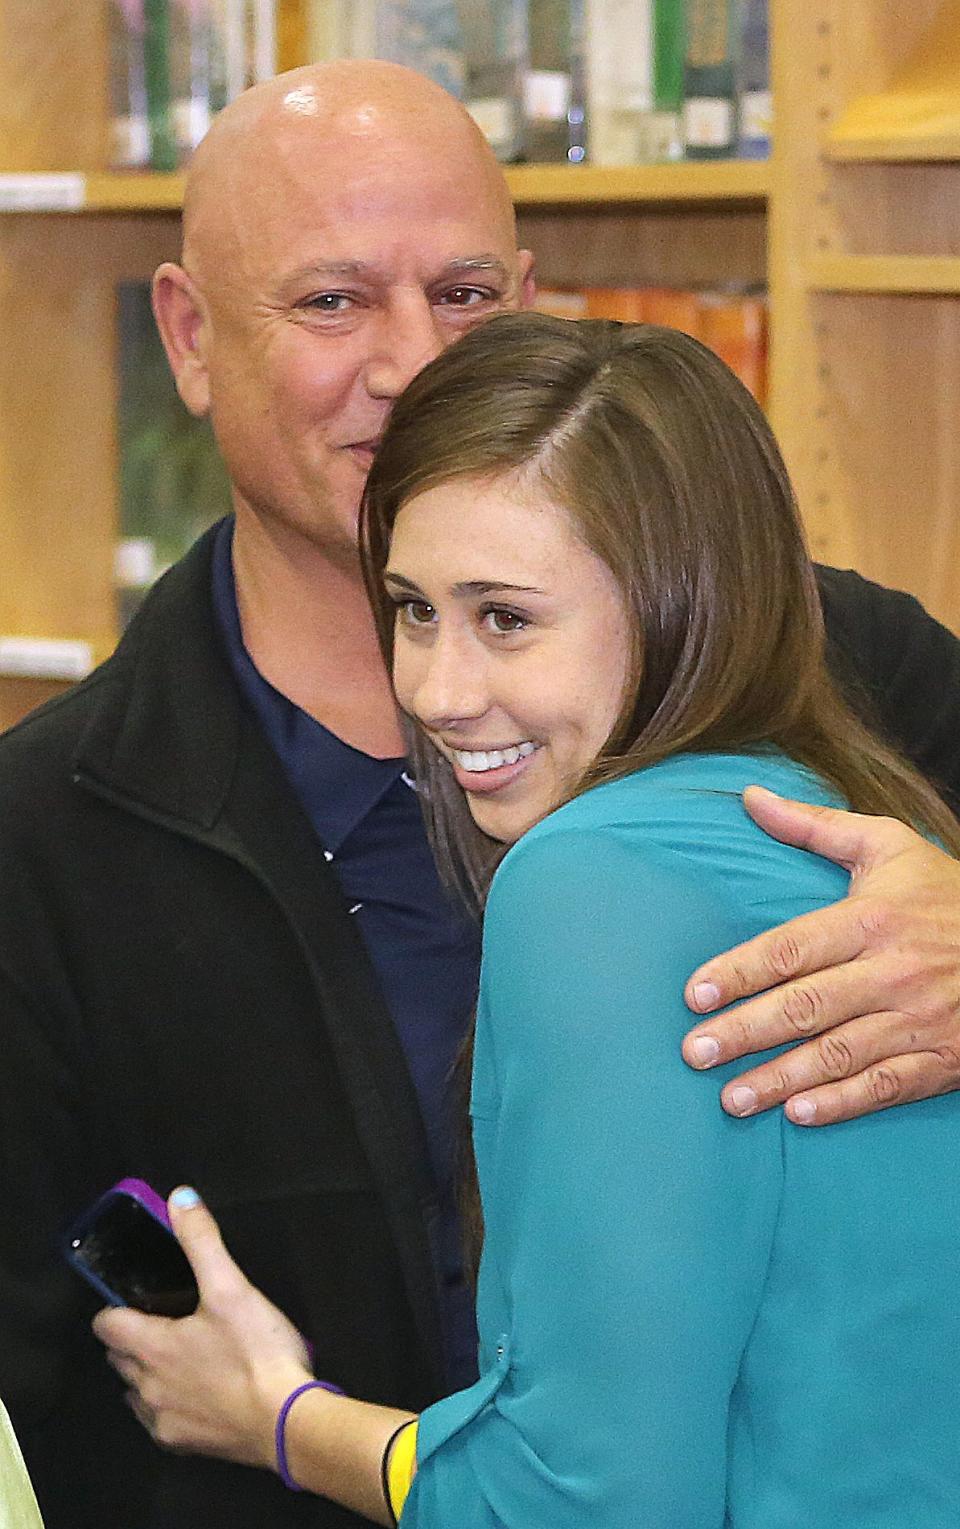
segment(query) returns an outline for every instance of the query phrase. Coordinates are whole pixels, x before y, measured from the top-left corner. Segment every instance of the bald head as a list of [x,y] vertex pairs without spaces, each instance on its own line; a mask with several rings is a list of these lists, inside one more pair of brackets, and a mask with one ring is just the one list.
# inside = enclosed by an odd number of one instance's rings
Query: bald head
[[301,193],[304,205],[314,204],[328,185],[332,194],[346,186],[362,196],[365,185],[382,184],[400,164],[427,186],[468,185],[496,241],[515,240],[513,210],[501,169],[479,129],[458,101],[431,81],[402,66],[371,60],[337,60],[303,67],[278,76],[245,92],[220,113],[194,156],[189,173],[184,206],[184,263],[200,279],[226,270],[231,259],[258,228],[288,215]]

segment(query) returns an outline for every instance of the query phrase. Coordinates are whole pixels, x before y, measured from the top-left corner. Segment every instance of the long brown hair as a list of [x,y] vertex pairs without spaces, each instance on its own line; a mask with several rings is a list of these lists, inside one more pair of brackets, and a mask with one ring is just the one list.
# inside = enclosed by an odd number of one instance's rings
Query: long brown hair
[[[611,568],[633,619],[632,682],[612,734],[574,791],[633,772],[679,751],[737,751],[777,747],[831,784],[859,812],[890,814],[935,834],[954,853],[960,853],[960,826],[924,778],[869,731],[845,705],[826,669],[823,618],[792,489],[773,435],[752,396],[711,352],[678,331],[597,321],[572,322],[527,314],[499,316],[470,333],[421,372],[398,402],[369,477],[361,513],[362,563],[386,661],[391,665],[395,611],[381,584],[396,515],[417,493],[455,478],[488,479],[519,473],[565,510],[581,539]],[[441,872],[478,911],[503,848],[475,826],[449,764],[414,724],[409,739],[430,838]],[[484,1232],[470,1133],[463,1132],[460,1192],[468,1264],[476,1274]],[[460,1057],[460,1086],[466,1099],[473,1036]]]
[[[869,731],[845,705],[826,670],[822,612],[791,486],[775,438],[754,399],[717,357],[690,337],[673,330],[600,321],[569,322],[534,314],[509,314],[480,326],[428,365],[398,401],[368,480],[360,518],[364,570],[386,660],[392,662],[394,608],[381,585],[394,521],[404,503],[429,488],[456,478],[485,479],[519,473],[565,510],[577,534],[608,566],[621,587],[633,623],[633,683],[612,734],[576,790],[618,777],[681,751],[736,751],[775,746],[831,783],[856,811],[893,815],[937,835],[954,853],[960,852],[960,829],[947,807],[917,772]],[[476,909],[481,907],[492,871],[503,850],[475,826],[448,763],[414,725],[410,742],[431,840],[442,871]]]

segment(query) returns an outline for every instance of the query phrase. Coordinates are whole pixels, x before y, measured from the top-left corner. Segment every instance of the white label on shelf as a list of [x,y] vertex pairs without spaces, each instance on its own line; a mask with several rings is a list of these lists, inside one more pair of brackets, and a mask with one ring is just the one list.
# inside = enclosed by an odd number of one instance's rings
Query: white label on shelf
[[16,173],[0,175],[0,211],[68,211],[81,209],[85,205],[86,189],[86,177],[77,173]]
[[73,680],[81,679],[93,669],[93,654],[91,644],[78,640],[62,640],[8,636],[0,636],[0,674],[8,676]]

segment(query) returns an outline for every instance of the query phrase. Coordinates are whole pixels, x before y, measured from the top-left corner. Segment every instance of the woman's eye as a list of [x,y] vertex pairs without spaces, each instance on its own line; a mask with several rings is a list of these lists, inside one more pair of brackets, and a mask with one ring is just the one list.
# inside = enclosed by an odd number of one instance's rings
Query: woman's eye
[[427,601],[407,599],[398,604],[398,615],[400,619],[411,625],[418,626],[431,624],[435,617],[435,609]]
[[515,612],[501,608],[492,608],[484,613],[484,619],[492,630],[499,634],[515,633],[524,630],[528,623],[524,617]]

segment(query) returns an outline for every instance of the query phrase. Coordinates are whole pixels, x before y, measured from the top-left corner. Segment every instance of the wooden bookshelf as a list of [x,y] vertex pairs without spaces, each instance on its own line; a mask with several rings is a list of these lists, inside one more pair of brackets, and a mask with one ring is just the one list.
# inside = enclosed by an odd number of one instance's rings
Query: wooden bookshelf
[[[762,161],[730,161],[724,162],[607,167],[548,165],[510,166],[505,175],[517,207],[727,203],[763,207],[771,178],[769,164]],[[61,212],[176,211],[182,207],[185,179],[182,174],[123,173],[109,172],[0,175],[0,211],[23,210]]]
[[795,481],[815,556],[916,594],[942,620],[960,632],[960,462],[955,421],[960,346],[960,0],[911,0],[910,6],[864,0],[773,0],[775,35],[773,82],[779,131],[770,194],[770,280],[773,335],[771,383],[774,421]]
[[[544,285],[743,284],[769,279],[772,315],[771,408],[817,555],[916,593],[936,614],[960,630],[960,465],[955,422],[960,333],[960,0],[911,0],[910,7],[866,0],[771,0],[777,132],[774,160],[611,168],[530,165],[507,170],[524,244],[534,249]],[[141,278],[178,250],[183,177],[107,173],[104,7],[69,0],[0,0],[0,480],[0,634],[86,639],[101,656],[116,639],[111,561],[116,519],[116,283]],[[0,724],[39,692],[29,681],[0,681]]]
[[945,0],[899,61],[890,63],[889,79],[883,88],[854,93],[824,138],[824,156],[837,162],[918,162],[960,159],[960,0]]

